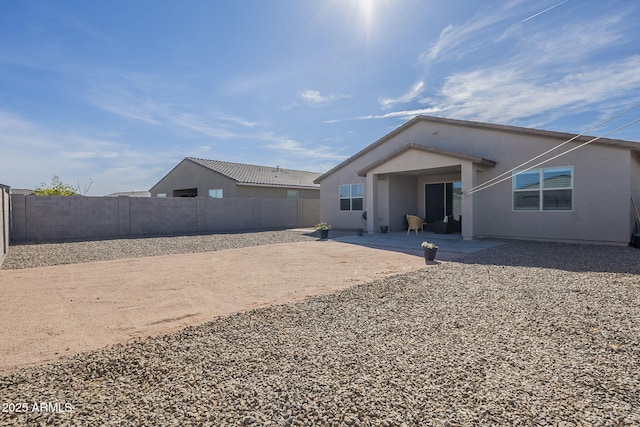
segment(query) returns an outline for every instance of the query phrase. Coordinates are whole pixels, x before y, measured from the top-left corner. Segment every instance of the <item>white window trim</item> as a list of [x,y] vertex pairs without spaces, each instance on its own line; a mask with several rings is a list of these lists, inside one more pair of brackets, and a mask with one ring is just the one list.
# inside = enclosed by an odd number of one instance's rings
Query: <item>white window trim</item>
[[[539,168],[535,168],[517,171],[512,172],[512,188],[511,192],[512,198],[511,204],[512,212],[516,212],[520,213],[525,212],[573,212],[574,208],[574,166],[553,166],[555,167]],[[571,173],[571,185],[568,187],[545,189],[548,190],[571,190],[571,209],[559,210],[543,209],[543,192],[545,191],[544,184],[544,171],[553,170],[558,170],[561,169],[570,169]],[[518,192],[526,192],[539,191],[539,205],[537,210],[529,209],[515,209],[515,193]],[[527,172],[531,172],[533,171],[538,171],[540,177],[538,189],[515,189],[515,176],[520,173]]]

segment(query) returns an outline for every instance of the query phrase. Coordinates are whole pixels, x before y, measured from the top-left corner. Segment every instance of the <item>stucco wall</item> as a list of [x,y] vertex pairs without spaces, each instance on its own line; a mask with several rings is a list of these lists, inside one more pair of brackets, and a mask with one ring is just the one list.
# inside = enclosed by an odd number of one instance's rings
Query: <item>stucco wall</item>
[[150,190],[152,197],[156,196],[163,193],[168,197],[173,197],[173,191],[181,189],[197,188],[199,197],[208,197],[210,189],[223,189],[223,197],[230,198],[237,197],[235,181],[191,161],[184,158],[179,164],[164,177],[153,187]]
[[293,187],[269,187],[261,186],[237,185],[236,193],[236,197],[261,198],[287,198],[288,190],[296,190],[298,193],[298,198],[311,199],[320,199],[320,190],[300,189]]
[[[574,166],[573,211],[515,212],[512,207],[512,188],[510,179],[473,195],[474,229],[472,233],[476,236],[626,244],[629,240],[629,183],[633,180],[629,149],[593,143],[546,164],[541,167]],[[420,121],[393,136],[382,144],[370,150],[322,180],[322,218],[338,227],[353,227],[351,219],[338,211],[338,185],[342,183],[365,182],[367,178],[356,176],[358,172],[409,143],[418,144],[484,158],[498,162],[495,167],[481,167],[475,177],[478,185],[485,182],[559,144],[565,140],[542,135],[535,135],[503,130],[456,125],[448,123]],[[411,170],[419,167],[414,156],[394,157],[392,170]],[[424,203],[423,185],[418,185],[415,195],[421,215]],[[573,142],[552,155],[576,146]],[[378,168],[371,173],[385,172]]]
[[[573,166],[573,211],[513,211],[513,202],[512,181],[508,180],[476,194],[476,231],[478,236],[585,242],[597,242],[617,244],[626,244],[629,240],[629,198],[627,189],[630,182],[629,151],[595,145],[574,151],[540,167]],[[497,173],[510,169],[505,166],[478,178],[481,184]],[[527,159],[521,155],[506,163],[512,167]],[[531,140],[530,145],[536,145],[546,151],[550,144],[536,144]],[[536,155],[534,150],[526,150],[528,155]]]
[[15,241],[46,241],[66,239],[89,239],[142,235],[219,232],[310,227],[319,222],[319,199],[283,199],[243,198],[217,199],[205,197],[187,198],[132,198],[124,196],[116,197],[68,197],[11,195],[12,205],[13,226],[10,238]]
[[[631,157],[631,174],[632,178],[631,183],[631,197],[633,197],[636,207],[640,214],[640,153],[634,153]],[[640,229],[635,229],[635,211],[633,205],[631,206],[632,214],[632,232],[640,232]]]
[[418,192],[417,180],[409,176],[397,176],[391,175],[389,178],[389,230],[396,231],[406,230],[404,218],[406,214],[416,215],[418,211],[418,200],[415,196]]
[[365,199],[367,196],[366,179],[362,177],[358,177],[354,171],[352,174],[346,173],[335,174],[322,181],[321,188],[321,197],[320,202],[321,213],[320,215],[321,221],[329,223],[335,228],[351,229],[362,228],[366,226],[362,219],[363,211],[341,211],[339,199],[339,185],[362,184]]

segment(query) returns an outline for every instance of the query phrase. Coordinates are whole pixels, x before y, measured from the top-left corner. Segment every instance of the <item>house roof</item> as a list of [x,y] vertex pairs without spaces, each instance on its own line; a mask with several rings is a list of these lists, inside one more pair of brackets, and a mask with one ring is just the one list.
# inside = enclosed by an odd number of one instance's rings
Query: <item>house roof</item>
[[[524,135],[534,135],[552,138],[565,141],[574,138],[575,134],[537,129],[488,123],[470,121],[429,116],[417,116],[400,126],[328,171],[317,178],[314,182],[318,183],[326,177],[373,150],[417,123],[422,122],[427,122],[474,128],[523,134]],[[640,144],[639,142],[616,139],[604,138],[600,138],[593,143],[618,147],[640,152]],[[596,137],[584,135],[573,140],[579,143],[583,143],[593,139]]]
[[490,167],[494,167],[497,163],[495,161],[489,160],[482,157],[461,153],[413,143],[409,143],[401,147],[397,150],[382,158],[357,172],[359,176],[365,176],[370,171],[392,159],[408,151],[414,150],[437,154],[450,157],[466,160],[475,163]]
[[104,197],[116,197],[120,196],[137,197],[151,197],[151,193],[148,191],[143,191],[145,190],[141,191],[137,191],[121,192],[116,192],[108,194]]
[[189,157],[188,157],[184,159],[193,162],[235,181],[240,185],[263,186],[302,187],[315,189],[319,189],[319,185],[313,182],[322,174],[318,173],[268,166],[262,166]]
[[28,189],[10,188],[10,192],[11,194],[28,195],[32,195],[34,190]]

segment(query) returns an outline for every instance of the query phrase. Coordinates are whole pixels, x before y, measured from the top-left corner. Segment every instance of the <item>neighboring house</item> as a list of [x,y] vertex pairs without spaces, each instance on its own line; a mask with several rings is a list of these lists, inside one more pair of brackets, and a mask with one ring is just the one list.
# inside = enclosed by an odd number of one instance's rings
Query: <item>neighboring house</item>
[[317,173],[266,166],[262,166],[186,157],[156,184],[150,190],[152,197],[194,197],[198,196],[220,198],[289,198],[320,199],[320,186],[313,181],[321,175]]
[[[462,237],[466,239],[486,237],[627,245],[634,230],[634,219],[631,198],[640,206],[640,143],[628,141],[603,138],[527,171],[527,167],[585,143],[594,137],[582,136],[533,162],[519,167],[523,163],[573,138],[572,134],[508,126],[423,116],[419,116],[404,124],[316,179],[321,186],[321,220],[329,223],[335,228],[362,228],[364,212],[369,232],[377,232],[380,225],[388,225],[392,232],[404,229],[404,214],[416,214],[427,220],[440,220],[449,215],[461,220]],[[482,190],[470,192],[470,190],[503,174],[508,179]]]
[[106,197],[116,197],[120,196],[137,197],[151,197],[151,193],[148,191],[130,191],[128,192],[117,192],[111,193],[105,196]]
[[10,191],[11,194],[29,195],[33,195],[33,190],[29,189],[25,189],[11,188]]

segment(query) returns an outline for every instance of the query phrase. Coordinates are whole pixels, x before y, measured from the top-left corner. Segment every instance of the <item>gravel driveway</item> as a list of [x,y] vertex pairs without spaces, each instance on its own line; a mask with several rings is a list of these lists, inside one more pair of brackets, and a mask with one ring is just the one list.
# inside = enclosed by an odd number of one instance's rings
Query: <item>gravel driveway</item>
[[[511,242],[449,263],[377,281],[301,302],[253,310],[167,335],[76,356],[48,365],[22,370],[0,379],[1,409],[15,409],[4,404],[24,403],[28,413],[0,412],[0,425],[53,424],[86,425],[487,425],[640,425],[640,253],[637,249]],[[46,412],[32,410],[35,402],[47,402]]]

